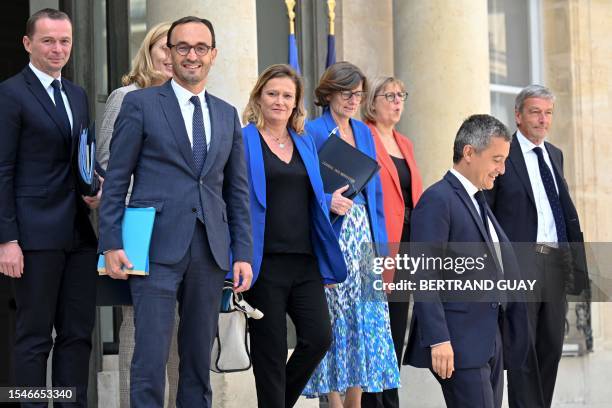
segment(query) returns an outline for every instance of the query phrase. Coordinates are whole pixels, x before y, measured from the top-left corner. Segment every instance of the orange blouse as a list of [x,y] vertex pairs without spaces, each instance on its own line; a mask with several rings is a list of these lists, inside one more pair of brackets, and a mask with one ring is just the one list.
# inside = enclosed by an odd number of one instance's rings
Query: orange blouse
[[[383,194],[383,203],[386,229],[389,243],[398,243],[400,242],[404,221],[405,206],[397,170],[391,158],[383,144],[378,131],[373,123],[366,122],[371,131],[375,142],[377,160],[381,168],[380,172]],[[413,205],[415,207],[422,193],[423,189],[422,179],[414,157],[414,151],[412,142],[406,137],[393,129],[393,136],[410,170],[411,176],[412,200]],[[384,281],[388,282],[392,281],[394,271],[386,271],[384,274]],[[396,245],[389,250],[389,256],[395,256],[398,249]]]

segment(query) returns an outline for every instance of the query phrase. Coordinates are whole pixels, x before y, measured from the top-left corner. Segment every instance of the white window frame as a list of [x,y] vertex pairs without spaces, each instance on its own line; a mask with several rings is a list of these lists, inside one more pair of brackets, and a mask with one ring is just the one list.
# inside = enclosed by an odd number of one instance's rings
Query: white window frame
[[[542,63],[542,30],[541,7],[541,0],[528,0],[529,49],[530,79],[530,83],[541,84],[543,80]],[[516,96],[522,89],[522,87],[490,83],[490,92],[494,93],[512,95]],[[515,1],[513,0],[505,0],[508,1]]]

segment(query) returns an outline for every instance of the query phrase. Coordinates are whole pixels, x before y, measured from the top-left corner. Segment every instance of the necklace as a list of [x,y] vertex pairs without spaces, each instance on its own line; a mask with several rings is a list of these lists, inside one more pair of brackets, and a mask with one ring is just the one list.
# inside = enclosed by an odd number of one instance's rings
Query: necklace
[[289,136],[285,134],[284,137],[278,137],[270,133],[267,135],[269,135],[279,147],[279,148],[283,149],[288,145],[286,144],[289,139]]

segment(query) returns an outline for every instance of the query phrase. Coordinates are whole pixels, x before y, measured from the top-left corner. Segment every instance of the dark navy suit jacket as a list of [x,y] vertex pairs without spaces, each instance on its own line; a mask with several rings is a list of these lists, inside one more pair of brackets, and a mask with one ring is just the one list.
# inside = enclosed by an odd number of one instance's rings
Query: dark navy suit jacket
[[126,95],[115,124],[100,211],[100,251],[123,248],[121,223],[124,211],[125,200],[132,173],[134,180],[129,207],[153,207],[157,210],[150,249],[150,260],[161,264],[175,264],[183,258],[191,242],[196,222],[196,207],[202,202],[206,232],[214,259],[221,269],[230,270],[230,248],[234,261],[252,261],[252,243],[248,185],[241,128],[235,108],[206,92],[206,96],[211,122],[211,142],[205,163],[200,174],[196,174],[192,151],[178,102],[169,80],[162,86],[136,90]]
[[[379,174],[376,174],[370,182],[365,186],[365,195],[370,224],[374,242],[378,244],[382,244],[387,243],[387,237],[384,214],[382,187]],[[331,133],[337,126],[328,108],[326,108],[321,117],[306,123],[306,131],[311,134],[316,144],[317,150],[321,148]],[[357,148],[362,152],[368,155],[376,161],[376,153],[374,141],[369,128],[362,122],[354,119],[350,119],[350,124],[352,128]],[[333,227],[337,237],[340,235],[343,216],[340,216],[333,224]],[[385,255],[387,252],[384,245],[376,245],[377,252],[381,255]],[[326,194],[328,208],[331,204],[331,194]]]
[[[493,354],[499,315],[499,302],[440,302],[440,299],[426,302],[415,302],[405,363],[418,367],[431,368],[431,346],[450,340],[454,351],[455,369],[483,367]],[[485,239],[485,227],[471,199],[462,184],[452,173],[448,172],[441,181],[437,182],[425,191],[411,215],[411,242],[440,244],[449,243],[470,243],[469,249],[474,254],[487,254],[489,261],[484,273],[490,273],[489,279],[497,280],[501,275],[497,256],[493,255],[493,247]],[[514,364],[520,365],[526,356],[527,348],[528,330],[525,315],[525,305],[520,303],[507,303],[501,330],[504,341],[504,358],[506,366]],[[511,247],[502,243],[508,243],[508,239],[490,210],[488,215],[499,238],[501,246],[504,279],[517,279],[519,271]]]
[[[0,84],[0,243],[17,240],[23,250],[43,250],[68,249],[72,247],[75,222],[82,224],[80,231],[88,233],[86,239],[95,240],[92,228],[86,216],[89,210],[77,192],[71,161],[72,146],[80,129],[89,126],[88,102],[85,91],[64,78],[62,82],[73,116],[73,127],[71,135],[58,114],[53,102],[39,80],[29,67],[25,67],[21,72]],[[83,215],[77,218],[77,212]]]
[[[536,242],[538,221],[533,190],[520,144],[515,133],[512,141],[504,175],[500,175],[495,181],[494,188],[486,193],[489,204],[492,210],[512,242],[519,243]],[[561,150],[548,142],[544,142],[544,146],[549,154],[557,183],[567,231],[568,241],[573,243],[571,247],[572,252],[573,268],[567,271],[568,288],[572,294],[580,294],[588,285],[588,274],[583,243],[583,237],[577,212],[569,194],[569,189],[563,174],[563,155]],[[525,247],[521,245],[521,254],[527,255],[518,259],[533,264],[533,252],[525,253]]]
[[[331,284],[343,282],[346,278],[347,270],[341,250],[329,220],[328,208],[326,204],[316,148],[313,140],[307,133],[300,135],[289,129],[295,147],[294,154],[299,154],[306,168],[311,184],[313,192],[309,208],[310,212],[311,240],[314,252],[318,262],[319,270],[324,284]],[[250,183],[250,197],[254,247],[253,268],[253,284],[257,278],[263,255],[266,215],[266,179],[259,133],[255,125],[251,123],[243,129],[243,133]]]

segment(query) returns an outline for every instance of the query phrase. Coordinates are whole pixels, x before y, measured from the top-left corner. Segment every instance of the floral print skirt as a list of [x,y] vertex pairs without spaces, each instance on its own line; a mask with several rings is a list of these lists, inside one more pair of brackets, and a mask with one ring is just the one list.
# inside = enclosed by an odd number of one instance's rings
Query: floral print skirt
[[335,288],[325,289],[332,324],[333,336],[331,347],[315,371],[302,393],[309,397],[314,397],[334,391],[344,393],[348,387],[360,387],[366,392],[379,392],[385,389],[400,388],[400,376],[389,324],[388,306],[384,292],[374,290],[373,285],[374,280],[380,278],[372,271],[374,252],[372,244],[372,236],[366,207],[362,204],[355,204],[344,218],[339,240],[348,271],[347,279]]

